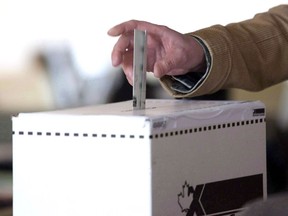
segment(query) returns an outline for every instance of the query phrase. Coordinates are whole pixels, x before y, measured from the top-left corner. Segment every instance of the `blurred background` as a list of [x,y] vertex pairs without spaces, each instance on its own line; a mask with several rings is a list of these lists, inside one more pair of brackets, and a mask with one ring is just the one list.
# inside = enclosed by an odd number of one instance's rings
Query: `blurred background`
[[[12,215],[12,129],[11,116],[21,112],[31,112],[101,104],[132,99],[132,89],[126,80],[120,68],[113,68],[110,61],[110,53],[117,38],[112,38],[107,35],[108,29],[121,22],[132,19],[139,19],[165,25],[183,33],[189,32],[215,24],[226,24],[239,21],[253,17],[256,13],[263,12],[276,5],[287,3],[287,1],[267,0],[253,0],[248,3],[241,1],[208,0],[196,1],[158,1],[146,0],[139,4],[131,0],[118,1],[114,0],[99,1],[83,0],[0,0],[0,165],[0,215]],[[287,140],[286,135],[288,120],[288,83],[283,83],[261,92],[254,93],[238,90],[221,91],[213,95],[196,98],[202,99],[262,100],[267,105],[267,117],[268,193],[274,193],[286,190],[287,176]],[[157,80],[149,73],[147,84],[147,98],[170,98],[160,86]]]

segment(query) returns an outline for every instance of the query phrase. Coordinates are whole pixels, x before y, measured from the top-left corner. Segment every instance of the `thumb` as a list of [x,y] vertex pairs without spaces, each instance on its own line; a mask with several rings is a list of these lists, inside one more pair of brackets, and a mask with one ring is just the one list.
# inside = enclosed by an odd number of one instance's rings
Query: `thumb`
[[174,62],[168,59],[162,59],[162,60],[155,63],[154,68],[154,76],[158,78],[160,78],[165,75],[172,71],[175,66],[174,67]]

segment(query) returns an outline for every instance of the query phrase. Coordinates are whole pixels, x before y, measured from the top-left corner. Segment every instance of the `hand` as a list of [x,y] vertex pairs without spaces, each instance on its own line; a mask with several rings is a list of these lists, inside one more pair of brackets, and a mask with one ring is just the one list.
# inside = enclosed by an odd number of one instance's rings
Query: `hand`
[[146,30],[147,34],[147,71],[153,72],[155,77],[160,78],[165,75],[180,75],[192,71],[198,71],[205,63],[205,58],[203,49],[199,43],[191,36],[179,33],[165,26],[153,24],[145,21],[130,20],[115,26],[108,31],[108,35],[113,36],[120,36],[113,49],[111,57],[113,66],[117,66],[121,65],[129,83],[132,85],[133,81],[133,49],[134,29],[142,30],[142,31]]

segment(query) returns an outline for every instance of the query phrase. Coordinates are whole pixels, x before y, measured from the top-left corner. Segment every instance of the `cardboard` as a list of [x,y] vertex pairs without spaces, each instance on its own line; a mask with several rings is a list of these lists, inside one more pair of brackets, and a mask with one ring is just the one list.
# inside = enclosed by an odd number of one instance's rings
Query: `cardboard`
[[132,101],[46,112],[30,113],[21,113],[13,118],[13,187],[14,216],[77,216],[81,215],[90,216],[173,216],[214,215],[238,215],[243,209],[243,205],[249,201],[260,198],[265,199],[267,195],[266,162],[265,107],[260,101],[212,101],[178,100],[157,100],[147,99],[145,110],[132,110]]

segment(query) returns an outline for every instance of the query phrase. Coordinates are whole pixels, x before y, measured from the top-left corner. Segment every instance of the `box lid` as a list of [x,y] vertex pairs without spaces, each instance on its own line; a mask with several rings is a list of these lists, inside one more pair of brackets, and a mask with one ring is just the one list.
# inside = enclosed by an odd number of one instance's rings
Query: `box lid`
[[97,125],[102,128],[107,127],[111,129],[115,129],[122,127],[130,128],[134,130],[146,128],[156,130],[171,129],[177,127],[190,127],[194,125],[198,126],[223,122],[250,119],[265,116],[265,111],[264,104],[259,101],[218,101],[182,100],[170,99],[166,100],[152,99],[146,99],[146,109],[140,110],[133,110],[132,104],[132,100],[115,103],[91,106],[52,111],[28,113],[21,113],[13,118],[13,129],[14,131],[20,128],[25,128],[36,124],[38,128],[50,126],[56,127],[63,124],[67,127],[77,123],[77,127],[97,127]]

